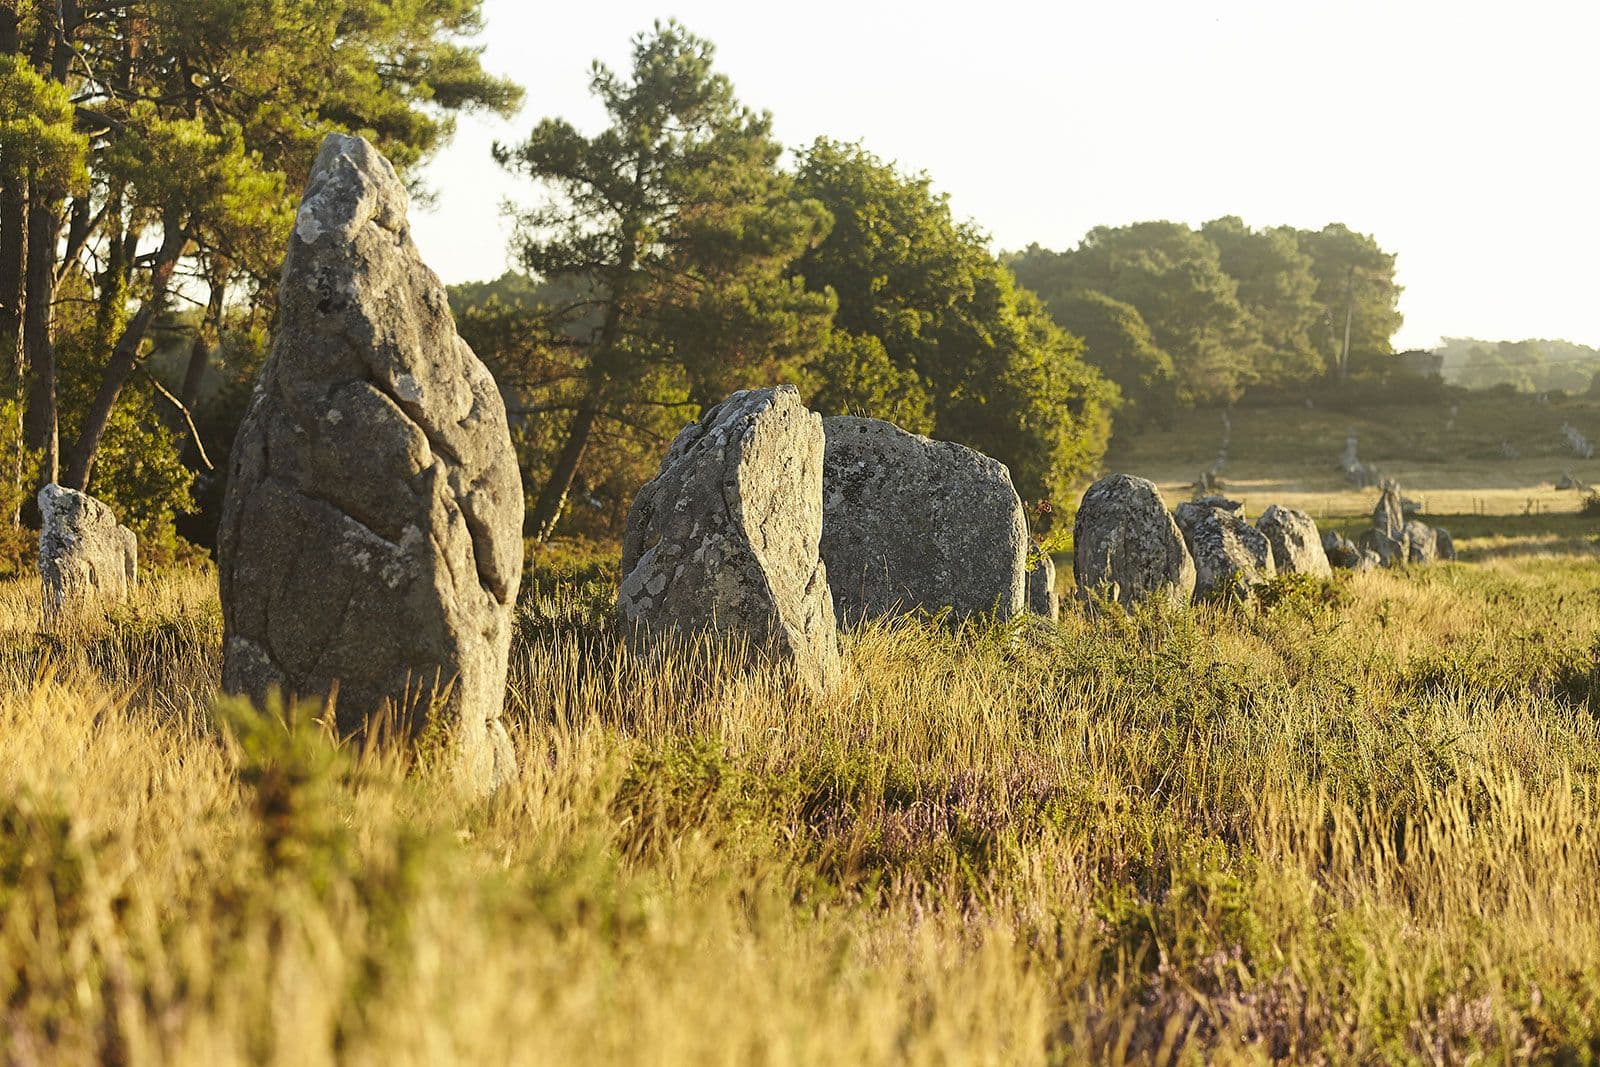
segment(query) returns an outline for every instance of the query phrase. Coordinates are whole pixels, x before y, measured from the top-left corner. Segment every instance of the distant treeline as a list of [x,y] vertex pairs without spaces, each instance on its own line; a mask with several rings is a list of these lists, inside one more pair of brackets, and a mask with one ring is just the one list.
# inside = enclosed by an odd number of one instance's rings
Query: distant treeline
[[1034,246],[1007,259],[1022,285],[1041,295],[1057,323],[1087,341],[1087,358],[1118,384],[1128,405],[1124,416],[1137,421],[1163,420],[1175,407],[1233,402],[1249,386],[1286,387],[1322,378],[1383,371],[1393,356],[1392,338],[1401,325],[1394,258],[1371,237],[1334,223],[1314,232],[1286,227],[1254,229],[1230,215],[1194,228],[1178,223],[1159,221],[1093,229],[1077,249],[1056,253]]
[[1558,391],[1585,392],[1593,388],[1600,373],[1600,350],[1564,340],[1536,339],[1492,342],[1469,338],[1447,337],[1436,351],[1443,355],[1443,376],[1450,384],[1477,389],[1508,385],[1521,391],[1536,392]]

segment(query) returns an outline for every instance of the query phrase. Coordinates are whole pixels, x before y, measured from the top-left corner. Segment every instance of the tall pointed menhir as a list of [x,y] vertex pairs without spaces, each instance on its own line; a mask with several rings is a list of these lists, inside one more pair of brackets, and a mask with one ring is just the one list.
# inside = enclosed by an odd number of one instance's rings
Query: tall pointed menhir
[[392,714],[415,735],[441,715],[463,748],[471,782],[489,789],[514,768],[501,718],[513,608],[521,575],[523,497],[502,399],[488,371],[456,332],[443,286],[421,260],[409,236],[407,192],[389,162],[364,139],[335,135],[323,143],[299,211],[282,276],[278,332],[235,442],[219,540],[220,583],[224,615],[224,688],[260,699],[275,690],[290,696],[317,698],[337,689],[337,726],[348,735],[364,732],[377,715]]

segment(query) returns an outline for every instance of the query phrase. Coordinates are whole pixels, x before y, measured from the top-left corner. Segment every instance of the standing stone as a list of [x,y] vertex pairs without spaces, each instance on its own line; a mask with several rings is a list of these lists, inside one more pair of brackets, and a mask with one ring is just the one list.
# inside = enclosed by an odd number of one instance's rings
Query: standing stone
[[1452,535],[1446,530],[1442,528],[1434,528],[1437,557],[1439,561],[1455,561],[1458,557],[1454,547]]
[[1436,562],[1439,557],[1436,531],[1420,520],[1411,520],[1406,523],[1405,530],[1408,552],[1408,561],[1412,563],[1425,564]]
[[1201,502],[1179,504],[1175,518],[1192,557],[1196,571],[1195,602],[1250,594],[1253,587],[1274,576],[1275,570],[1270,546],[1266,537],[1235,511]]
[[1355,569],[1361,557],[1361,551],[1353,541],[1334,531],[1330,531],[1322,537],[1322,545],[1325,555],[1331,566],[1343,569]]
[[1195,588],[1196,569],[1186,545],[1156,486],[1148,480],[1118,473],[1099,480],[1084,495],[1075,522],[1074,574],[1080,600],[1101,594],[1129,608],[1155,596],[1176,604],[1188,603]]
[[1397,542],[1401,541],[1406,522],[1405,503],[1397,483],[1392,480],[1385,480],[1381,488],[1380,497],[1373,513],[1373,528],[1391,540]]
[[681,432],[672,443],[657,476],[640,490],[630,509],[623,549],[619,608],[626,619],[645,630],[726,634],[793,666],[799,678],[819,692],[831,686],[839,671],[839,651],[827,571],[821,557],[824,442],[822,418],[805,408],[793,386],[736,392]]
[[42,521],[39,547],[38,566],[44,589],[44,612],[47,620],[64,616],[95,604],[126,602],[137,583],[137,539],[132,531],[120,525],[110,507],[92,496],[51,483],[39,491],[38,498]]
[[992,613],[1003,620],[1026,609],[1028,536],[1025,512],[1005,465],[972,449],[912,434],[882,420],[844,416],[825,419],[824,518],[821,554],[825,562],[840,625],[918,611],[933,613],[949,610],[952,621]]
[[1263,512],[1256,525],[1269,542],[1274,566],[1278,573],[1301,573],[1322,578],[1331,577],[1332,570],[1329,559],[1323,547],[1315,521],[1304,511],[1272,505]]
[[235,444],[219,539],[219,569],[224,618],[224,688],[262,700],[271,690],[306,699],[336,692],[336,723],[344,734],[360,735],[381,716],[414,737],[437,720],[461,745],[468,784],[487,791],[515,770],[511,747],[501,721],[513,609],[521,576],[523,497],[503,402],[492,377],[455,330],[443,285],[421,260],[410,238],[407,191],[388,161],[360,137],[328,136],[313,168],[293,233],[281,281],[278,335],[254,391]]
[[1376,528],[1364,531],[1360,536],[1358,543],[1363,552],[1370,553],[1377,558],[1382,566],[1394,566],[1408,562],[1411,555],[1409,536],[1403,524],[1394,537]]
[[1059,618],[1060,603],[1055,591],[1056,570],[1053,559],[1048,553],[1040,552],[1038,559],[1028,571],[1027,582],[1028,611],[1055,621]]

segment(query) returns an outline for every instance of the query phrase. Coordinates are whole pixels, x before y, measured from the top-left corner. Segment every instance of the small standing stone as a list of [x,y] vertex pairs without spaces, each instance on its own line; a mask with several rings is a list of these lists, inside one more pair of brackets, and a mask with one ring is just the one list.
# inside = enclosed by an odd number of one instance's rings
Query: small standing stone
[[97,603],[119,603],[127,601],[137,584],[137,537],[119,522],[110,507],[98,499],[78,491],[51,484],[41,489],[38,499],[42,519],[38,565],[44,589],[44,608],[47,619],[57,618]]
[[1119,474],[1101,479],[1089,488],[1082,500],[1075,523],[1074,571],[1079,599],[1105,596],[1128,608],[1156,596],[1178,605],[1189,601],[1196,585],[1196,568],[1182,536],[1155,484],[1145,479]]
[[1438,561],[1439,556],[1436,531],[1426,524],[1418,520],[1409,520],[1405,527],[1409,563],[1428,564]]
[[1176,511],[1176,520],[1194,561],[1196,580],[1194,598],[1196,602],[1234,596],[1248,596],[1255,586],[1276,575],[1271,550],[1267,537],[1250,524],[1236,511],[1202,502],[1180,504]]
[[1257,527],[1269,541],[1274,565],[1278,573],[1301,573],[1323,578],[1331,576],[1330,561],[1323,547],[1315,521],[1305,511],[1273,505],[1265,510],[1257,522]]
[[793,386],[736,392],[681,432],[672,443],[657,476],[640,490],[631,507],[624,541],[618,605],[625,619],[647,632],[714,633],[740,640],[794,667],[798,677],[816,691],[829,689],[839,674],[840,657],[827,570],[821,558],[824,436],[821,417],[805,408]]
[[822,557],[826,564],[840,625],[916,611],[934,614],[948,610],[953,621],[991,613],[1003,619],[1023,612],[1027,603],[1027,523],[1023,506],[1004,464],[965,446],[915,435],[882,420],[844,416],[825,418],[826,456],[824,472]]
[[1055,591],[1056,570],[1053,559],[1048,553],[1040,552],[1036,561],[1028,571],[1028,610],[1033,613],[1054,620],[1059,619],[1060,603]]

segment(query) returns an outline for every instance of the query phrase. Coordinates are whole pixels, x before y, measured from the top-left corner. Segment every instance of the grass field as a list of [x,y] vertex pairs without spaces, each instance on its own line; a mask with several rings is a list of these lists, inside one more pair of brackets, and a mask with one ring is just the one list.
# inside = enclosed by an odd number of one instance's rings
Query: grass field
[[[1503,515],[1576,512],[1583,494],[1554,488],[1564,472],[1587,484],[1600,483],[1600,458],[1585,460],[1574,456],[1560,430],[1565,422],[1600,444],[1600,403],[1587,398],[1556,398],[1541,404],[1535,396],[1458,392],[1440,403],[1380,406],[1348,411],[1322,407],[1240,407],[1230,414],[1228,461],[1220,475],[1229,494],[1244,501],[1252,515],[1273,502],[1304,509],[1320,520],[1370,512],[1375,492],[1350,486],[1339,467],[1348,434],[1356,433],[1360,459],[1394,477],[1432,514]],[[1189,486],[1216,460],[1225,432],[1221,411],[1183,412],[1169,429],[1114,442],[1107,468],[1152,479],[1174,503],[1189,496]],[[1507,458],[1501,445],[1509,445],[1517,458]]]
[[1032,1064],[1092,1062],[1589,1062],[1600,1056],[1600,575],[1590,528],[1567,516],[1510,517],[1459,531],[1462,564],[1273,585],[1258,605],[943,631],[905,622],[849,635],[844,687],[821,702],[699,647],[640,661],[613,637],[603,584],[544,586],[524,604],[508,702],[523,773],[487,802],[460,797],[427,756],[338,750],[302,708],[291,726],[216,699],[220,618],[208,574],[181,571],[150,582],[136,605],[68,634],[39,634],[33,582],[0,587],[0,1053],[4,1063],[269,1064]]

